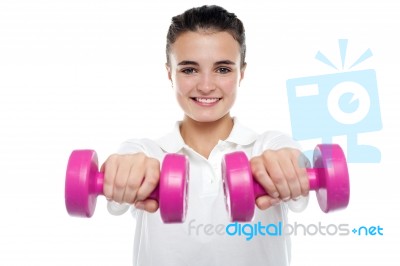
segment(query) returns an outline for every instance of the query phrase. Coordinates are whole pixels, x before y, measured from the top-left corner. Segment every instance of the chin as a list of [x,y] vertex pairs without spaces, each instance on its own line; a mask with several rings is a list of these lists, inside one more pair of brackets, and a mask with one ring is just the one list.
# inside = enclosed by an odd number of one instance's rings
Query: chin
[[222,115],[216,116],[218,115],[208,116],[187,116],[191,119],[197,122],[202,123],[209,123],[216,122],[222,119],[227,116],[229,116],[229,112],[228,114]]

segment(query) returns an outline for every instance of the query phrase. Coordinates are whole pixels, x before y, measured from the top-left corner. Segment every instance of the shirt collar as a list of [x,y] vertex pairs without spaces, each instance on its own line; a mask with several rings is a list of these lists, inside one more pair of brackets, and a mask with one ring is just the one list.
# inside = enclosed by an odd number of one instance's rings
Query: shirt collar
[[[161,148],[168,153],[176,153],[186,146],[182,137],[180,133],[180,127],[181,121],[177,121],[172,131],[166,135],[155,141]],[[230,134],[224,142],[229,142],[235,144],[244,146],[249,145],[255,142],[258,136],[258,134],[250,129],[243,127],[236,117],[234,117],[234,125]]]
[[230,134],[226,140],[224,141],[229,142],[243,146],[252,144],[253,143],[257,140],[258,136],[258,134],[252,130],[244,126],[240,123],[236,117],[234,117],[234,125],[232,130]]

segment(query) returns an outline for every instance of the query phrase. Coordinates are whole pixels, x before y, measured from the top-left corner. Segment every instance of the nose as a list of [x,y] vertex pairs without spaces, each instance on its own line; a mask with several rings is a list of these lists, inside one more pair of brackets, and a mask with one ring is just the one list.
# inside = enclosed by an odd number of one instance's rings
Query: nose
[[203,94],[208,94],[212,92],[216,89],[216,87],[214,79],[211,74],[207,73],[202,73],[199,77],[198,83],[196,89]]

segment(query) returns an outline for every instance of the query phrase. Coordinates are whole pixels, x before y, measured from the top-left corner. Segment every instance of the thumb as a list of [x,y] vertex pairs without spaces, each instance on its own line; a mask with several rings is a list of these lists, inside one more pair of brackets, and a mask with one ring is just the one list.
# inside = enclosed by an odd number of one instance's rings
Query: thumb
[[155,200],[151,199],[147,199],[142,201],[138,201],[135,203],[135,207],[138,209],[144,210],[148,212],[153,213],[157,211],[159,207],[159,203]]
[[264,210],[265,210],[273,206],[279,205],[278,204],[282,201],[278,198],[274,198],[267,195],[259,197],[256,200],[256,204],[259,209]]

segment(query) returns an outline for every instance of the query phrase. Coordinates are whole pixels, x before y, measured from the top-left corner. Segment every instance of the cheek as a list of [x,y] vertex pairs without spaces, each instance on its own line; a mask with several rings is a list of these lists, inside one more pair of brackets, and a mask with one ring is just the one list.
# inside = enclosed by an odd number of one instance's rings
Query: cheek
[[177,95],[185,96],[187,97],[192,89],[195,87],[195,84],[194,80],[188,79],[177,79],[179,78],[175,79],[175,83],[174,87]]
[[186,87],[182,86],[178,85],[180,84],[176,84],[174,88],[175,88],[175,93],[178,98],[182,98],[186,96],[185,95],[187,94],[187,92],[184,88]]
[[227,79],[220,82],[220,88],[222,88],[225,94],[229,95],[232,94],[236,94],[237,89],[239,85],[239,83],[238,79]]

